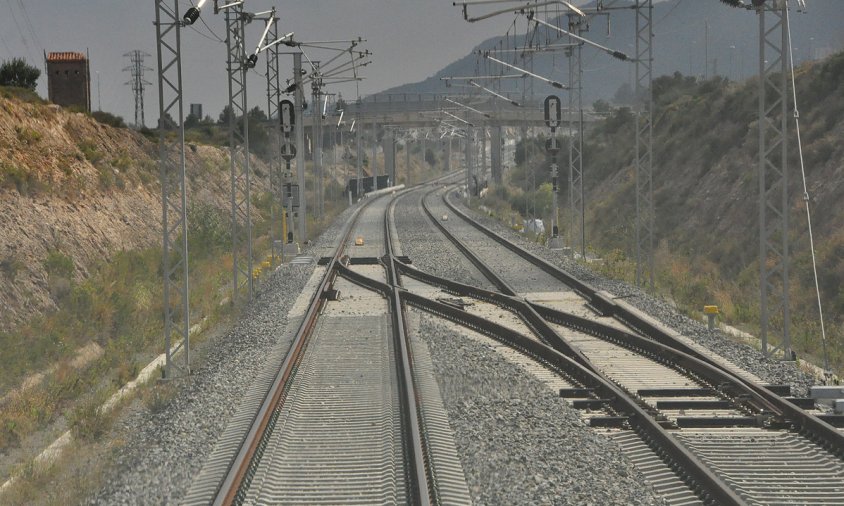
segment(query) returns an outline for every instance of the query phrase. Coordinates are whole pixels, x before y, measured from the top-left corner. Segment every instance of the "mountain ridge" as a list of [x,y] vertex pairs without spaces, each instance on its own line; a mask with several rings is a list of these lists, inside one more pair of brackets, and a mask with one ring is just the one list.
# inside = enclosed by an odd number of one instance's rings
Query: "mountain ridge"
[[[733,80],[742,80],[755,74],[758,67],[758,25],[755,13],[727,7],[714,0],[706,1],[671,0],[654,4],[654,76],[670,75],[677,71],[687,75],[704,76],[722,75]],[[839,28],[844,25],[844,11],[837,0],[812,0],[807,13],[792,16],[792,34],[796,62],[822,57],[844,47],[844,35]],[[583,51],[583,98],[586,105],[597,99],[611,100],[623,84],[633,85],[633,65],[613,59],[593,48],[585,47]],[[450,91],[439,78],[450,76],[472,76],[478,67],[496,74],[501,66],[488,65],[476,56],[477,51],[490,49],[500,44],[513,48],[513,36],[508,42],[502,37],[495,36],[481,42],[466,56],[449,64],[425,80],[383,90],[379,94],[402,93],[444,93]],[[590,27],[591,40],[632,55],[634,36],[634,13],[628,9],[614,12],[609,25],[603,20],[593,21]],[[568,79],[566,58],[561,54],[542,53],[533,60],[533,72],[565,83]],[[503,91],[522,92],[521,79],[501,82]],[[533,41],[544,46],[553,41],[551,34],[540,31]],[[534,82],[534,94],[543,95],[555,90],[544,83]],[[524,35],[516,37],[516,45],[522,48],[525,39]],[[524,20],[515,25],[524,33]],[[704,61],[708,61],[708,72],[704,73]],[[707,31],[709,43],[707,51],[705,42]],[[523,68],[525,64],[510,60]],[[596,6],[593,1],[588,7]]]

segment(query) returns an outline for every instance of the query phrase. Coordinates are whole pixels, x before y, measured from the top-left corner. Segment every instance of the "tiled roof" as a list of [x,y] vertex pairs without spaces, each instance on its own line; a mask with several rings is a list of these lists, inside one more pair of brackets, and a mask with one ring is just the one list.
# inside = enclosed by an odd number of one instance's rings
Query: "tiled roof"
[[47,58],[47,62],[74,61],[85,61],[86,59],[85,55],[80,52],[49,52]]

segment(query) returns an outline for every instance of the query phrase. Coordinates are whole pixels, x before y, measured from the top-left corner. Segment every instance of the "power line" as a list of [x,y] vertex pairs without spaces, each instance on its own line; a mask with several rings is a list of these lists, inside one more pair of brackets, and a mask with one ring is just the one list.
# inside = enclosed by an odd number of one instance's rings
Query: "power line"
[[7,1],[11,15],[20,37],[28,56],[32,59],[32,63],[36,61],[33,57],[31,48],[23,31],[17,17],[15,13],[14,7],[10,0]]
[[21,0],[17,0],[19,5],[29,32],[32,36],[33,40],[39,48],[43,48],[43,47],[36,32],[26,9],[25,3]]

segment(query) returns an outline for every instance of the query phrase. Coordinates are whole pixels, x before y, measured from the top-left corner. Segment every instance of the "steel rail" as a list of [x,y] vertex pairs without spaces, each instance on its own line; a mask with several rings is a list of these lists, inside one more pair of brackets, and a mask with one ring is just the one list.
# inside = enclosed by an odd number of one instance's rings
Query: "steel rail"
[[[653,415],[653,410],[642,401],[631,397],[602,372],[595,367],[587,357],[550,327],[534,306],[519,296],[457,237],[438,221],[424,200],[438,189],[434,189],[422,196],[422,208],[429,219],[496,287],[504,287],[509,293],[501,294],[434,276],[399,262],[395,262],[403,273],[418,280],[442,287],[458,295],[475,297],[493,303],[518,315],[540,338],[548,346],[588,372],[592,383],[599,382],[601,389],[617,398],[615,409],[643,417],[637,420],[639,432],[646,442],[657,442],[657,452],[663,452],[669,465],[680,463],[683,471],[695,485],[705,484],[705,489],[710,496],[718,498],[716,502],[726,504],[742,504],[741,500],[727,484],[666,431]],[[602,324],[596,324],[606,333],[610,333],[611,328]],[[700,494],[704,499],[707,494]]]
[[402,192],[393,198],[384,213],[384,244],[385,252],[384,261],[390,286],[389,295],[396,354],[400,393],[402,418],[406,429],[403,433],[410,437],[405,438],[406,461],[410,467],[408,475],[413,504],[427,506],[432,503],[431,496],[436,492],[432,490],[433,480],[429,479],[430,461],[421,429],[422,421],[419,407],[421,403],[414,380],[411,349],[408,337],[408,330],[404,304],[400,295],[400,278],[392,243],[392,233],[389,216],[397,197],[406,192]]
[[267,428],[270,424],[274,412],[283,402],[289,387],[289,382],[302,358],[319,315],[325,305],[326,293],[332,286],[342,256],[349,241],[361,211],[378,199],[372,199],[357,209],[349,220],[339,245],[328,263],[324,276],[312,298],[307,311],[288,352],[248,432],[245,436],[238,452],[231,464],[228,472],[218,488],[213,505],[231,505],[242,500],[245,490],[248,486],[249,476],[257,464],[255,457],[260,455],[260,446],[268,433]]
[[709,375],[712,371],[707,367],[702,367],[703,363],[721,371],[723,375],[734,380],[733,385],[753,396],[760,405],[782,417],[798,431],[803,432],[813,441],[840,458],[844,458],[844,433],[838,430],[830,424],[796,406],[767,388],[738,378],[711,358],[675,338],[671,333],[648,320],[637,312],[626,308],[616,303],[610,294],[598,290],[562,269],[536,256],[477,222],[460,210],[445,195],[442,199],[450,210],[496,242],[507,248],[558,280],[566,284],[586,298],[590,307],[603,316],[614,317],[646,336],[653,343],[646,345],[657,352],[657,347],[653,345],[658,343],[682,353],[697,361],[685,361],[699,371]]
[[[689,451],[675,440],[644,408],[612,382],[582,364],[547,345],[497,323],[397,287],[388,285],[359,274],[341,265],[338,270],[339,275],[361,286],[380,292],[395,290],[405,303],[436,316],[444,318],[492,338],[531,357],[574,380],[584,387],[591,388],[600,398],[609,400],[608,404],[614,412],[624,414],[633,430],[640,434],[646,442],[655,446],[668,465],[685,477],[690,486],[706,501],[718,504],[745,504],[742,500]],[[400,262],[395,263],[408,276],[413,269],[405,270]]]

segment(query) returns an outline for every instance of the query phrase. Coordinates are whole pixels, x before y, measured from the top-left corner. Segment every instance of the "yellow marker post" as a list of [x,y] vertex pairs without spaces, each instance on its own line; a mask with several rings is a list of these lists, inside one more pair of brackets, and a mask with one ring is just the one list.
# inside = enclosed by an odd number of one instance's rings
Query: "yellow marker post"
[[708,319],[708,330],[714,330],[716,316],[720,313],[718,306],[712,305],[704,305],[704,314],[706,314]]

